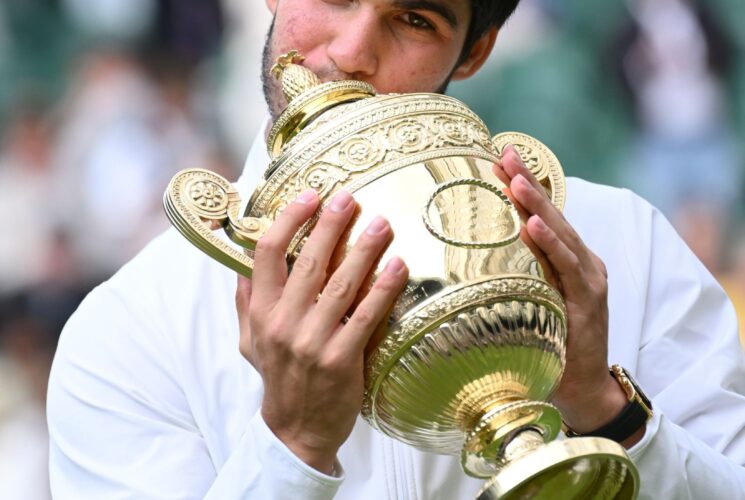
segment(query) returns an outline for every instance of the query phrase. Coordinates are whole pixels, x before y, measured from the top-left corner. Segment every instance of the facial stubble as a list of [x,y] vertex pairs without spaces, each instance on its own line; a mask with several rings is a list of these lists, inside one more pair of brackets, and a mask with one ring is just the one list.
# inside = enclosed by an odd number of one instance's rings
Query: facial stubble
[[[261,75],[263,92],[267,106],[273,123],[288,104],[282,90],[280,84],[272,74],[271,70],[275,63],[278,56],[272,53],[275,19],[273,19],[268,31],[262,53],[262,68]],[[458,61],[448,74],[444,81],[433,93],[445,94],[449,85],[453,75],[459,65],[460,61]],[[320,76],[322,80],[327,81],[344,78],[326,78],[321,74]]]

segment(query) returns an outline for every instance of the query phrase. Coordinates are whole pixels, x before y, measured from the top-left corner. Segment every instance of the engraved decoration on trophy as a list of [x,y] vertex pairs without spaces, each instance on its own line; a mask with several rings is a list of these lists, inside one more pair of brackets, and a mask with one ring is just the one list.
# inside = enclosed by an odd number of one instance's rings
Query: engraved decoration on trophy
[[[164,197],[166,212],[175,227],[192,243],[236,272],[251,276],[253,248],[287,203],[309,187],[317,191],[324,207],[341,188],[352,193],[362,209],[349,234],[353,242],[377,213],[388,218],[396,235],[387,252],[403,257],[410,269],[410,277],[387,322],[379,327],[366,354],[363,417],[377,430],[427,452],[457,455],[466,474],[487,480],[478,499],[633,499],[638,494],[639,473],[620,444],[601,438],[556,439],[562,426],[560,412],[547,401],[559,383],[565,365],[566,313],[562,296],[545,280],[540,266],[519,236],[522,221],[491,167],[507,144],[513,143],[556,207],[562,210],[566,195],[563,171],[554,153],[534,138],[510,131],[492,138],[483,122],[461,102],[443,95],[426,93],[378,95],[371,85],[358,81],[322,82],[301,63],[303,58],[294,51],[280,58],[272,73],[281,80],[288,104],[268,134],[267,147],[271,161],[243,211],[238,189],[216,174],[198,169],[183,170],[171,180]],[[294,260],[317,218],[313,218],[297,233],[288,251],[288,262]],[[223,229],[233,245],[214,232]]]

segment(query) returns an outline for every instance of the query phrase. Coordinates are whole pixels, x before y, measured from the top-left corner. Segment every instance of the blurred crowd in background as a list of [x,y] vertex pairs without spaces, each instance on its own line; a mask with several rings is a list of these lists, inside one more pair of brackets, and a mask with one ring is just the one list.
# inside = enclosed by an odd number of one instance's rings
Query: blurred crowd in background
[[[261,48],[270,19],[263,2],[239,0],[3,0],[0,4],[0,213],[9,220],[0,242],[0,499],[48,499],[44,399],[49,368],[61,327],[87,292],[114,272],[168,225],[160,201],[170,176],[182,168],[200,166],[236,179],[254,136],[266,120],[259,76]],[[450,92],[477,110],[492,131],[519,130],[538,137],[557,153],[567,174],[635,190],[660,208],[731,296],[743,321],[745,314],[745,13],[740,0],[523,0],[517,13],[503,30],[487,67],[471,81],[451,85]]]

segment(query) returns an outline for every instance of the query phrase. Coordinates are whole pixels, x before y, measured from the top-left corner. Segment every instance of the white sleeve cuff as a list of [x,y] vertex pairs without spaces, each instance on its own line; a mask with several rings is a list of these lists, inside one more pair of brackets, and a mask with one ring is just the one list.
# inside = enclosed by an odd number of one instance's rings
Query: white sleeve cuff
[[645,432],[640,441],[639,441],[626,451],[634,462],[635,462],[639,459],[659,430],[661,418],[661,412],[657,409],[653,409],[653,415],[647,422]]
[[253,430],[256,443],[259,447],[259,456],[265,457],[268,461],[263,464],[265,471],[269,473],[288,488],[298,492],[296,498],[303,498],[316,500],[332,498],[344,480],[344,472],[337,459],[335,463],[333,475],[327,475],[313,468],[301,460],[281,441],[274,434],[265,423],[259,411],[250,421],[250,426]]

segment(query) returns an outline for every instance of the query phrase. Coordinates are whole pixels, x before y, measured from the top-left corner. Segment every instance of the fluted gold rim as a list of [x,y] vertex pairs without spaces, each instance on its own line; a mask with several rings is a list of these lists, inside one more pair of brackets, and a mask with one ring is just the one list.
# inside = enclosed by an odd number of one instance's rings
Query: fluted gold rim
[[[602,466],[605,462],[612,470],[614,474],[607,474],[598,484],[598,488],[592,498],[606,498],[612,500],[624,500],[636,498],[639,488],[639,475],[635,466],[622,446],[614,441],[600,438],[572,438],[552,442],[542,446],[508,463],[489,481],[484,486],[477,496],[477,500],[506,500],[521,498],[510,496],[521,487],[531,483],[535,485],[540,482],[544,474],[550,474],[553,470],[564,465],[575,465],[578,477],[584,472],[591,473],[583,464]],[[552,490],[551,494],[543,494],[537,491],[531,498],[542,500],[561,498],[567,500],[584,500],[589,492],[580,492],[580,496],[575,496],[565,490],[563,496],[557,497],[557,492]]]
[[424,303],[418,308],[410,312],[394,325],[378,347],[370,354],[365,365],[366,373],[366,403],[363,407],[363,414],[367,414],[374,421],[374,400],[378,390],[388,372],[406,350],[421,339],[432,327],[465,310],[474,308],[480,305],[508,300],[527,300],[541,304],[551,309],[558,314],[562,322],[566,322],[566,309],[561,295],[547,282],[538,278],[521,275],[504,275],[496,279],[491,278],[464,286]]

